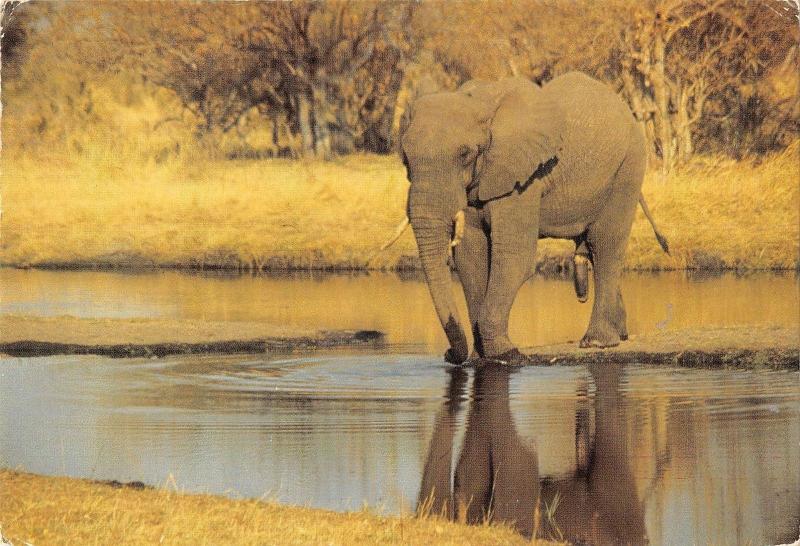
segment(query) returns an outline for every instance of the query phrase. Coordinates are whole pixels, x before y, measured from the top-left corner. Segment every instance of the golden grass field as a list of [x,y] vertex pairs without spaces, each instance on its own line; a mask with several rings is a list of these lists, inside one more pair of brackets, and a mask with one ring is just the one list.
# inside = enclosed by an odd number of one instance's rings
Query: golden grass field
[[[400,161],[394,156],[353,155],[327,163],[284,160],[207,160],[195,155],[162,163],[115,159],[114,155],[102,154],[42,162],[20,155],[2,160],[2,223],[0,263],[18,266],[67,266],[82,265],[262,268],[396,268],[415,263],[416,250],[410,230],[391,248],[366,263],[404,215],[407,183]],[[650,270],[694,268],[769,269],[798,269],[800,144],[796,143],[781,154],[766,158],[759,164],[701,157],[665,178],[655,172],[648,173],[643,190],[658,223],[671,242],[672,256],[663,255],[641,211],[637,214],[626,260],[627,269]],[[546,241],[540,246],[539,259],[572,253],[572,242]]]
[[152,489],[115,488],[86,480],[41,476],[0,469],[0,524],[3,536],[15,544],[81,545],[96,544],[135,545],[165,544],[198,546],[204,544],[267,545],[318,544],[335,545],[406,544],[477,545],[555,544],[543,541],[528,541],[508,527],[490,524],[469,526],[433,517],[384,517],[368,510],[345,513],[298,507],[290,507],[257,500],[234,500],[217,496],[180,494],[166,488]]

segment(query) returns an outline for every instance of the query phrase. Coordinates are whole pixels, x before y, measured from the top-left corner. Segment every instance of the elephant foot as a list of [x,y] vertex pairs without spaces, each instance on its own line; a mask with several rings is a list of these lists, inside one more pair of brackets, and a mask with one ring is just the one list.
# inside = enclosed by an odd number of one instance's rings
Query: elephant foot
[[464,359],[460,359],[454,350],[451,348],[444,353],[444,358],[446,362],[453,364],[460,365],[464,363]]
[[480,366],[483,359],[482,358],[477,350],[473,349],[470,354],[468,358],[461,364],[466,367],[475,367]]
[[516,348],[514,348],[499,355],[486,357],[486,360],[504,365],[517,366],[521,366],[530,364],[530,359]]
[[626,341],[629,337],[625,319],[624,316],[624,311],[623,313],[623,317],[611,323],[614,325],[614,329],[618,334],[621,341]]
[[606,334],[591,332],[587,332],[580,341],[579,348],[606,348],[618,346],[621,340],[621,336],[615,332]]

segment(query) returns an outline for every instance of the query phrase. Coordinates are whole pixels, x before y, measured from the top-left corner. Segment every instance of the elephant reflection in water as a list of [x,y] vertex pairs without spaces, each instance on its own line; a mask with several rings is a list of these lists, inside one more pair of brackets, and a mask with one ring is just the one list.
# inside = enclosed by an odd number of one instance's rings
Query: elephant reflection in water
[[536,454],[523,445],[514,427],[508,399],[509,371],[507,367],[493,366],[476,370],[473,388],[473,398],[467,419],[467,428],[461,455],[455,470],[454,485],[450,487],[455,419],[463,400],[467,379],[467,372],[460,368],[453,369],[447,399],[438,417],[423,474],[419,505],[426,511],[437,514],[444,514],[469,523],[479,523],[487,519],[512,522],[521,533],[530,535],[532,531],[533,513],[539,490]]
[[452,369],[448,395],[438,416],[423,473],[418,511],[438,514],[469,523],[481,523],[487,520],[508,523],[526,537],[561,539],[590,544],[646,544],[643,505],[638,499],[630,465],[625,432],[625,412],[619,389],[621,366],[603,365],[589,368],[596,387],[594,442],[588,442],[588,412],[579,411],[576,421],[576,451],[579,464],[571,476],[539,479],[538,456],[533,448],[523,443],[515,427],[509,404],[509,381],[513,368],[502,366],[486,366],[476,370],[463,444],[451,483],[456,417],[466,396],[467,372],[462,369]]

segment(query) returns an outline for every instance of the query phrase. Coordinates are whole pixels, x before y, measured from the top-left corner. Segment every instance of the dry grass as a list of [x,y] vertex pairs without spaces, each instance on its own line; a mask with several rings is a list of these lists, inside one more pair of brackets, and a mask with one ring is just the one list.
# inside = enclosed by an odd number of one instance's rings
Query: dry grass
[[[402,167],[395,157],[355,155],[329,163],[280,160],[245,161],[177,160],[160,164],[97,154],[70,160],[40,162],[26,157],[4,157],[2,175],[3,206],[0,263],[18,265],[108,264],[113,265],[206,266],[273,268],[362,268],[403,216],[407,185]],[[651,172],[643,190],[661,227],[671,241],[673,257],[663,256],[642,213],[637,214],[626,265],[635,269],[730,268],[747,269],[798,268],[798,188],[800,179],[799,144],[761,164],[702,158],[665,180]],[[374,268],[393,268],[414,262],[416,250],[409,230],[394,246],[371,262]],[[543,243],[540,258],[571,252],[572,243],[549,241]]]
[[627,255],[627,268],[648,270],[694,268],[703,269],[797,269],[800,265],[800,143],[795,142],[789,149],[756,165],[750,162],[737,162],[730,159],[699,157],[691,164],[663,180],[659,174],[648,173],[643,191],[657,222],[670,240],[672,258],[665,256],[654,242],[650,228],[640,211],[634,225]]
[[207,495],[186,495],[163,489],[146,489],[116,488],[83,480],[50,477],[0,470],[0,523],[3,535],[15,544],[113,544],[117,545],[152,544],[235,544],[239,545],[292,544],[449,544],[458,545],[509,544],[532,544],[507,527],[491,525],[469,526],[453,523],[438,518],[382,517],[368,511],[340,513],[314,509],[282,506],[274,503],[251,500],[235,500]]
[[[357,156],[331,163],[308,163],[285,160],[257,161],[230,161],[161,165],[140,168],[133,164],[116,165],[111,162],[71,163],[42,166],[31,160],[5,161],[3,177],[2,262],[8,264],[121,263],[169,265],[250,265],[281,267],[306,267],[332,265],[340,267],[363,266],[368,255],[402,217],[406,184],[394,158]],[[411,238],[403,240],[407,252],[411,253]]]

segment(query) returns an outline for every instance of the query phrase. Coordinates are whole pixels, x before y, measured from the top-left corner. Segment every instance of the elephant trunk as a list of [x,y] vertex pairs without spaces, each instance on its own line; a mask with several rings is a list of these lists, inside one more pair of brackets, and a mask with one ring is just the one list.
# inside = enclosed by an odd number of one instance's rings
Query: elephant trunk
[[442,220],[416,216],[412,214],[411,223],[417,242],[421,261],[426,279],[438,317],[450,344],[447,360],[457,364],[466,360],[468,356],[468,346],[466,337],[460,321],[451,286],[451,276],[447,261],[448,252],[450,244],[451,224]]

